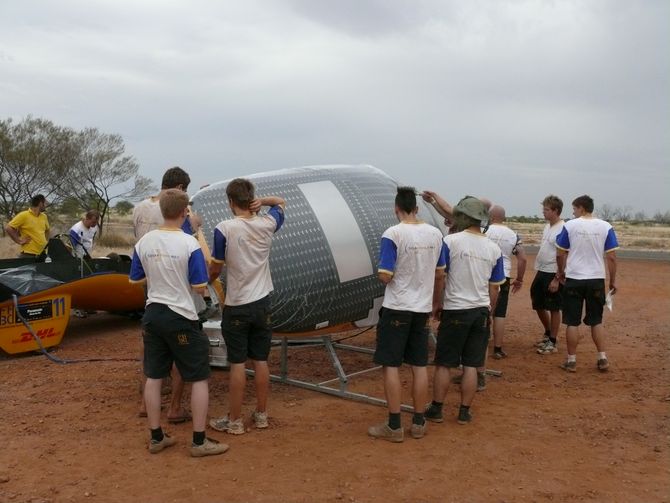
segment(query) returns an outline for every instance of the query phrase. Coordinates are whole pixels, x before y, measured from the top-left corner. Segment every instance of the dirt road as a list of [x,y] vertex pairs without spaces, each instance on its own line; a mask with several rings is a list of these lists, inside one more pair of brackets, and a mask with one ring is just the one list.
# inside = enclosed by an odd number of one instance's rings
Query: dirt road
[[[180,444],[155,456],[146,451],[148,433],[145,421],[137,417],[139,364],[121,361],[58,365],[36,356],[0,360],[1,403],[0,502],[201,502],[319,502],[323,501],[494,502],[658,502],[670,500],[670,376],[669,367],[670,263],[621,261],[614,311],[605,315],[612,371],[602,375],[595,369],[595,350],[588,336],[584,338],[578,352],[578,373],[568,375],[557,367],[564,355],[563,335],[559,354],[540,356],[531,347],[542,331],[529,303],[530,274],[523,291],[511,298],[506,347],[510,358],[489,364],[503,372],[503,377],[490,379],[488,389],[477,395],[473,408],[474,422],[466,427],[456,424],[457,389],[449,390],[446,422],[430,425],[427,437],[395,445],[366,437],[367,426],[385,418],[385,409],[276,384],[271,387],[271,429],[234,437],[214,432],[210,435],[231,444],[230,452],[218,457],[198,459],[189,458],[190,424],[168,427]],[[138,353],[139,323],[102,313],[86,319],[74,319],[57,355],[69,359],[103,357],[134,358]],[[333,376],[326,355],[315,349],[295,349],[289,364],[302,375],[325,379]],[[225,413],[228,372],[215,371],[211,381],[211,414]],[[382,396],[381,376],[376,372],[353,379],[353,390]],[[343,357],[348,372],[369,365],[369,355]],[[355,343],[370,346],[373,342],[372,330]],[[249,400],[244,409],[250,413],[253,405]],[[403,415],[404,425],[409,425],[410,415]]]

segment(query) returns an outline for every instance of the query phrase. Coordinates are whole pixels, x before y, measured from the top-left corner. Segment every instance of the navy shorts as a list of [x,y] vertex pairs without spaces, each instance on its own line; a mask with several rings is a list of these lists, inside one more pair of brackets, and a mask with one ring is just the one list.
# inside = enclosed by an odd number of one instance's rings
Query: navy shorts
[[267,296],[251,303],[237,306],[224,306],[221,326],[222,332],[227,348],[227,355],[229,363],[244,363],[249,359],[260,361],[267,361],[270,351],[272,335],[270,313],[270,298]]
[[562,297],[563,285],[559,284],[558,290],[553,293],[549,291],[549,286],[555,277],[555,273],[537,271],[536,275],[531,285],[530,290],[532,308],[535,310],[560,311],[562,307]]
[[470,367],[480,367],[484,365],[486,350],[490,335],[490,329],[488,321],[489,310],[486,306],[463,310],[442,310],[441,320],[439,325],[435,357],[435,364],[456,369],[460,365]]
[[500,288],[495,309],[494,317],[505,318],[507,310],[510,288],[510,278],[506,278],[506,281],[500,285]]
[[563,324],[570,326],[579,326],[581,322],[582,309],[585,304],[585,315],[583,321],[587,326],[594,326],[602,323],[603,313],[603,309],[605,302],[605,279],[587,279],[583,280],[571,279],[567,279],[563,291]]
[[174,361],[184,382],[195,382],[207,379],[211,372],[209,364],[209,339],[200,329],[197,321],[188,319],[175,312],[164,304],[152,303],[147,306],[142,319],[144,350],[144,373],[148,378],[161,379],[168,376]]
[[429,313],[419,313],[382,308],[377,328],[376,347],[373,360],[376,364],[389,367],[400,367],[403,362],[413,366],[423,367],[428,365],[428,333],[427,324]]

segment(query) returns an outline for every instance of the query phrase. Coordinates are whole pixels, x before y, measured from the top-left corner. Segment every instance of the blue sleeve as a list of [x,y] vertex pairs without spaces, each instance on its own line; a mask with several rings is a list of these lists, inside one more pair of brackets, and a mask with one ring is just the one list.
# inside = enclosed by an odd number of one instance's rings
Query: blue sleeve
[[560,233],[556,236],[556,246],[564,250],[570,250],[570,244],[568,232],[566,227],[564,226]]
[[604,247],[605,251],[610,251],[615,249],[619,247],[619,245],[613,228],[610,228],[607,235]]
[[81,244],[81,239],[80,237],[74,229],[70,229],[69,234],[70,241],[74,249],[76,246]]
[[489,282],[494,284],[506,282],[506,277],[504,271],[504,266],[502,254],[498,259],[492,271],[491,278],[490,276]]
[[191,285],[198,286],[207,284],[208,280],[208,275],[206,263],[202,250],[198,248],[191,253],[188,264],[189,278],[189,282]]
[[397,248],[395,243],[390,238],[383,237],[381,241],[380,250],[380,257],[378,271],[393,274],[397,258]]
[[443,240],[436,268],[445,268],[447,263],[448,251],[449,250]]
[[130,281],[137,282],[144,280],[146,276],[140,259],[137,253],[137,249],[134,249],[133,254],[130,271],[129,277]]
[[218,261],[221,262],[225,260],[226,246],[226,238],[221,231],[216,227],[214,231],[213,254],[213,258]]
[[282,226],[284,222],[284,212],[281,206],[272,206],[268,212],[268,216],[269,215],[276,220],[276,225],[275,232],[277,232]]
[[443,243],[443,248],[445,255],[445,271],[448,272],[450,268],[450,251],[448,245],[444,240]]
[[184,221],[181,227],[182,231],[187,234],[189,235],[193,235],[194,234],[190,219],[188,216]]

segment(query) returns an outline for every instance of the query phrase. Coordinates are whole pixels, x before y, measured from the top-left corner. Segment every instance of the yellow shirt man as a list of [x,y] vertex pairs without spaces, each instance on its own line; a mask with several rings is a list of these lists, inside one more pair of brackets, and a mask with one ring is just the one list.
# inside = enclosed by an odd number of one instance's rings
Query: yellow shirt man
[[6,225],[5,229],[10,236],[16,243],[21,245],[21,254],[38,256],[45,250],[48,238],[48,233],[50,228],[47,216],[43,213],[46,203],[42,196],[42,200],[30,202],[37,202],[37,204],[26,210],[19,213]]

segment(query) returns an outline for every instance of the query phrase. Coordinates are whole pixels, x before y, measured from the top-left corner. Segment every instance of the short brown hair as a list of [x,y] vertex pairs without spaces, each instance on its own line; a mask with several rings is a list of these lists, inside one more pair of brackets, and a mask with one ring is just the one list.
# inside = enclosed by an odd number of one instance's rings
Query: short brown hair
[[175,219],[180,217],[185,208],[187,208],[189,201],[188,195],[184,192],[178,189],[168,189],[161,195],[159,203],[162,215],[164,219]]
[[226,188],[226,195],[235,205],[241,209],[245,210],[249,208],[249,205],[255,196],[255,188],[252,182],[243,178],[237,178],[229,182]]
[[573,200],[572,205],[575,207],[580,207],[584,209],[588,213],[592,213],[594,209],[594,201],[590,196],[586,195],[582,195]]
[[98,210],[94,209],[91,209],[86,212],[85,217],[87,219],[93,219],[93,218],[97,219],[100,217],[100,213]]
[[179,167],[172,167],[165,172],[163,176],[161,186],[162,190],[167,189],[171,189],[175,188],[181,184],[183,190],[186,191],[191,181],[188,173]]
[[548,195],[550,196],[545,197],[542,203],[543,207],[548,207],[553,210],[557,211],[558,215],[560,215],[562,211],[563,207],[563,203],[561,199],[557,196],[553,195]]

